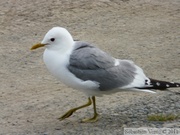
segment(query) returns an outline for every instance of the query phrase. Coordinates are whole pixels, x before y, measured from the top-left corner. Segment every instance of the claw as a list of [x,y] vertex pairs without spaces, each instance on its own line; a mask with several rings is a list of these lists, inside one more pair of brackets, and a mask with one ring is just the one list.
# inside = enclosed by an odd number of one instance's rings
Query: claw
[[82,120],[81,122],[84,123],[93,123],[97,121],[98,120],[98,116],[100,115],[96,114],[91,118],[87,118]]
[[72,109],[70,110],[63,115],[59,118],[58,118],[60,121],[65,119],[66,118],[70,117],[76,110],[74,109]]

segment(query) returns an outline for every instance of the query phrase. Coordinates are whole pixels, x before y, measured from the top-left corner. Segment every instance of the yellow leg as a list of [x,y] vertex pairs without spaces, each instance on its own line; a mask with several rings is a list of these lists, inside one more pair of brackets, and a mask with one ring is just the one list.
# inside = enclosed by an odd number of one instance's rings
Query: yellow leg
[[98,120],[98,116],[99,116],[96,110],[96,105],[95,96],[93,96],[92,99],[93,103],[94,115],[92,118],[83,119],[82,122],[96,122]]
[[64,119],[69,117],[76,111],[80,109],[91,105],[92,103],[91,99],[89,98],[88,97],[88,102],[85,104],[81,106],[71,109],[68,111],[58,119],[60,120],[64,120]]

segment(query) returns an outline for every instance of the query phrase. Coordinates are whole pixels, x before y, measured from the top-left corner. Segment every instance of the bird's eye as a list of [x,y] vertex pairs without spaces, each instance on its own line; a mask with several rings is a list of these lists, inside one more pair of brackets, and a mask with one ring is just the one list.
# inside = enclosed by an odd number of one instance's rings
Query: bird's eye
[[55,41],[55,38],[53,38],[49,39],[53,42]]

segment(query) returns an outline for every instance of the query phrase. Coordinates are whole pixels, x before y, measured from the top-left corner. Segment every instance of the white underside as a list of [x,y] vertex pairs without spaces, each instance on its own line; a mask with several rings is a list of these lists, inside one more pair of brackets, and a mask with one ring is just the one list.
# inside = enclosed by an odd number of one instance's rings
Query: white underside
[[[130,84],[126,86],[119,88],[115,89],[117,90],[112,90],[102,91],[98,90],[99,86],[99,84],[100,83],[89,80],[90,81],[84,81],[78,78],[70,72],[68,70],[66,67],[69,61],[69,59],[72,49],[69,49],[71,50],[65,53],[54,50],[52,50],[46,49],[44,53],[43,58],[44,61],[46,66],[51,73],[62,82],[68,86],[81,91],[85,93],[88,96],[101,96],[104,94],[111,94],[116,92],[125,91],[141,91],[154,93],[153,91],[147,90],[135,89],[132,87],[143,87],[145,79],[148,79],[144,74],[142,70],[142,69],[137,66],[136,65],[137,70],[136,73],[137,73],[133,82]],[[116,60],[115,66],[116,65],[119,64]]]
[[78,78],[70,72],[68,70],[66,67],[69,61],[69,56],[71,52],[70,50],[65,56],[64,54],[62,55],[58,52],[46,49],[43,56],[43,59],[46,65],[46,66],[51,73],[62,82],[68,86],[69,86],[75,89],[80,90],[85,93],[92,90],[98,91],[99,85],[97,82],[89,81],[84,81]]

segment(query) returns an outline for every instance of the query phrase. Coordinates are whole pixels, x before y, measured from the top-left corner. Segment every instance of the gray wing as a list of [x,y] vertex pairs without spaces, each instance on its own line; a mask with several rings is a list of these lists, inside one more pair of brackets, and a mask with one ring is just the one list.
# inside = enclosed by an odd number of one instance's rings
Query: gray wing
[[112,57],[98,48],[85,42],[76,42],[75,47],[70,57],[69,65],[67,67],[69,70],[71,72],[77,77],[85,81],[89,80],[98,82],[100,86],[99,89],[103,91],[113,89],[127,85],[133,81],[135,73],[135,68],[133,64],[128,61],[124,60],[119,60],[119,65],[115,67],[115,58]]

